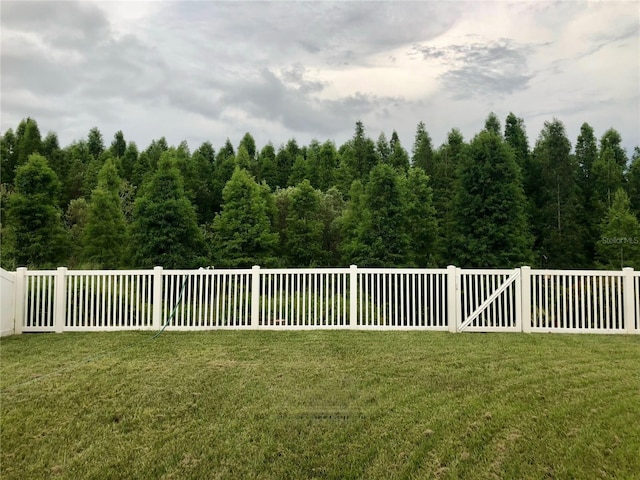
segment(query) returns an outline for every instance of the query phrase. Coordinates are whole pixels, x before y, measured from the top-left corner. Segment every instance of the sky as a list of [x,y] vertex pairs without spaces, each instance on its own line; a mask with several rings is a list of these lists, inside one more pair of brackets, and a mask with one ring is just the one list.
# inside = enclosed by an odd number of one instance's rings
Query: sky
[[277,147],[294,137],[301,146],[313,140],[332,140],[339,146],[353,136],[356,121],[362,121],[368,136],[376,140],[382,131],[388,139],[395,129],[404,147],[410,152],[418,122],[423,121],[436,147],[444,143],[451,128],[458,128],[467,140],[480,131],[489,112],[495,112],[503,123],[509,111],[523,118],[532,148],[546,120],[561,119],[573,145],[584,122],[591,124],[598,138],[610,127],[619,131],[629,155],[640,142],[640,1],[459,2],[455,1],[401,2],[242,2],[198,1],[127,2],[5,1],[0,2],[0,130],[15,129],[22,118],[31,117],[37,121],[43,136],[49,131],[57,132],[61,147],[86,137],[91,127],[99,127],[108,146],[117,130],[142,149],[163,135],[172,146],[186,139],[192,150],[207,140],[218,150],[228,137],[235,147],[247,131],[253,136],[259,149],[270,141]]

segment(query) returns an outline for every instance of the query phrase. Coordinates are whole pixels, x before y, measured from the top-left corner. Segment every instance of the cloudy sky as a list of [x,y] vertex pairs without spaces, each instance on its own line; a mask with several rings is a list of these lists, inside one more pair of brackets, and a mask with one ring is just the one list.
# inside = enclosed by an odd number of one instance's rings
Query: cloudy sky
[[414,2],[168,2],[13,2],[1,1],[1,127],[2,133],[29,115],[37,120],[42,134],[55,130],[63,146],[85,137],[91,127],[98,126],[109,144],[116,130],[123,130],[126,139],[145,149],[152,139],[165,136],[171,145],[187,139],[192,149],[209,140],[217,150],[228,137],[235,146],[248,130],[260,148],[270,140],[276,147],[293,137],[301,144],[332,139],[339,145],[352,136],[356,120],[362,120],[370,138],[397,130],[403,145],[410,151],[417,123],[423,120],[436,146],[445,141],[447,132],[457,126],[468,139],[480,130],[488,113],[493,110],[503,121],[510,110],[524,119],[532,146],[546,120],[561,119],[573,144],[584,121],[591,124],[599,137],[609,127],[617,128],[629,153],[640,143],[640,3],[636,1],[571,2],[466,2],[444,1]]

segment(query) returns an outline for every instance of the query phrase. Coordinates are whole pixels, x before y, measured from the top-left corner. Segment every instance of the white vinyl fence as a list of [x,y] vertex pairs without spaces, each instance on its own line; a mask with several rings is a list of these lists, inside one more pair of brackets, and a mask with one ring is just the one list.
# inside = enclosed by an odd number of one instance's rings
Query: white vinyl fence
[[16,332],[42,332],[132,330],[272,329],[360,329],[397,330],[406,329],[483,332],[550,332],[639,334],[640,330],[640,273],[628,268],[621,271],[577,271],[533,270],[528,267],[494,270],[487,269],[469,270],[451,266],[444,269],[345,268],[266,269],[255,266],[251,269],[164,270],[161,266],[151,270],[95,271],[70,271],[63,267],[49,271],[33,271],[21,268],[2,277],[4,282],[12,281],[13,305],[5,298],[3,285],[2,310],[12,309]]
[[0,268],[0,336],[6,336],[14,334],[14,320],[15,274]]

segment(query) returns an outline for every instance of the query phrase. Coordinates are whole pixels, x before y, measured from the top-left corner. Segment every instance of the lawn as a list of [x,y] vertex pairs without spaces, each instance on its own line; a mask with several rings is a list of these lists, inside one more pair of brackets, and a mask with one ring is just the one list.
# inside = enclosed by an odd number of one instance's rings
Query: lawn
[[11,337],[0,340],[1,435],[2,479],[204,479],[208,478],[257,479],[357,478],[366,479],[545,479],[640,478],[640,336],[520,334],[457,334],[425,332],[306,331],[302,332],[214,331],[193,333],[166,332],[154,340],[150,332],[40,334]]

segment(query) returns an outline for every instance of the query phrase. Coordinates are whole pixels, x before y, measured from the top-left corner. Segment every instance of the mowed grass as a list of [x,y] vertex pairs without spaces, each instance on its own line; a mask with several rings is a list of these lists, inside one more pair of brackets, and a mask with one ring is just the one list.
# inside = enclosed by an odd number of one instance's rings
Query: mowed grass
[[193,333],[165,333],[152,341],[152,333],[137,332],[22,335],[1,340],[1,478],[6,479],[205,479],[209,478],[252,479],[429,479],[545,479],[640,478],[640,336],[488,334],[457,334],[426,332],[369,332],[347,331],[263,332],[212,331]]

